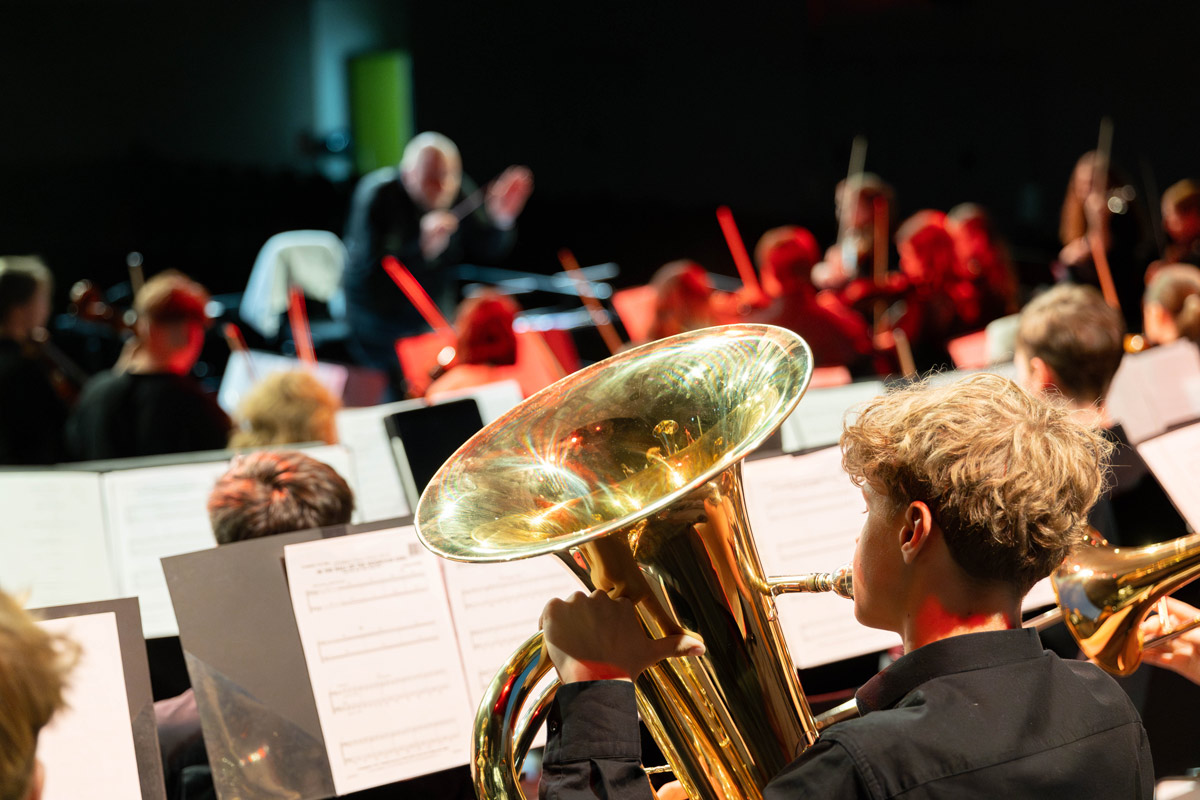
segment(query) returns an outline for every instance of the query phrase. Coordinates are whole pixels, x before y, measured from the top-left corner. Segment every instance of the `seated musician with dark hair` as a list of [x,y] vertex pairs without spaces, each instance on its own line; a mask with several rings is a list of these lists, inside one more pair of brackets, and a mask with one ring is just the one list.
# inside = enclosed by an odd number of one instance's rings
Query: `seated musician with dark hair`
[[291,451],[261,451],[235,457],[228,471],[218,479],[209,497],[207,508],[215,537],[219,545],[290,532],[349,523],[356,503],[349,485],[333,468],[302,453]]
[[[349,523],[355,506],[354,494],[345,480],[331,467],[298,451],[258,451],[236,457],[226,472],[217,480],[206,504],[217,544],[222,546],[243,541],[309,529]],[[190,688],[180,696],[155,703],[155,712],[170,797],[211,796],[192,793],[200,786],[212,791],[202,766],[207,764],[194,693]],[[464,767],[424,776],[401,784],[414,797],[466,798],[470,795],[469,772]],[[346,796],[364,799],[395,796],[395,784]],[[184,774],[185,767],[201,766],[197,774]]]
[[55,390],[47,370],[33,355],[35,334],[46,325],[50,314],[53,279],[49,270],[37,257],[0,257],[0,464],[52,464],[62,458],[62,430],[67,417],[67,406]]
[[93,378],[84,388],[78,405],[67,424],[67,443],[72,456],[81,461],[221,449],[225,448],[231,423],[212,397],[189,375],[200,356],[208,320],[205,310],[209,297],[206,289],[176,271],[156,275],[143,286],[134,299],[134,309],[137,314],[136,333],[114,369]]
[[1111,482],[1090,515],[1092,525],[1113,544],[1142,544],[1175,538],[1187,532],[1184,523],[1146,465],[1126,439],[1123,429],[1108,416],[1105,399],[1124,354],[1123,343],[1125,328],[1120,312],[1108,305],[1098,289],[1088,286],[1067,284],[1054,287],[1028,303],[1019,320],[1014,359],[1018,381],[1026,390],[1062,400],[1077,420],[1102,432],[1116,446],[1111,461]]
[[755,260],[762,276],[763,290],[773,301],[759,316],[758,320],[790,329],[801,335],[811,347],[816,367],[862,365],[867,375],[887,372],[887,365],[874,363],[871,334],[866,321],[858,314],[840,302],[832,291],[818,292],[812,281],[812,272],[821,255],[815,238],[807,229],[795,226],[783,226],[766,231],[755,246]]
[[[228,470],[216,481],[207,503],[211,525],[218,545],[349,522],[354,508],[354,496],[348,484],[333,468],[306,455],[293,451],[260,451],[235,457]],[[193,691],[189,689],[180,695],[154,704],[168,789],[175,796],[181,770],[186,766],[205,763],[199,718]]]
[[[1101,491],[1108,441],[1063,409],[1031,396],[1003,377],[983,375],[944,387],[914,386],[875,400],[847,427],[842,438],[843,466],[862,491],[867,515],[854,558],[854,609],[860,623],[900,634],[906,654],[857,691],[859,718],[835,724],[766,786],[765,798],[1032,797],[1152,798],[1154,777],[1146,735],[1131,702],[1115,682],[1092,664],[1063,660],[1044,650],[1035,631],[1021,628],[1021,599],[1035,582],[1048,575],[1086,532],[1087,511]],[[663,657],[692,655],[699,644],[683,638],[648,640],[631,603],[598,593],[549,602],[541,618],[547,647],[563,682],[552,715],[541,790],[543,798],[651,798],[651,791],[640,766],[632,678]]]

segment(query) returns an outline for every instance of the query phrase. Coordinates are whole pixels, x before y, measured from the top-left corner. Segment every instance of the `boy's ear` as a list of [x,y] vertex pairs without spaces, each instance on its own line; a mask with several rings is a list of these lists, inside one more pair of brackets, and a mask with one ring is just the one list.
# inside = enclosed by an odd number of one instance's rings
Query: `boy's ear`
[[903,518],[904,522],[901,532],[901,542],[900,547],[905,563],[912,563],[924,548],[927,543],[932,532],[933,524],[932,512],[927,504],[923,501],[911,501],[905,510]]
[[1036,356],[1029,357],[1029,371],[1034,383],[1043,390],[1057,387],[1057,379],[1052,369],[1046,364],[1044,360]]

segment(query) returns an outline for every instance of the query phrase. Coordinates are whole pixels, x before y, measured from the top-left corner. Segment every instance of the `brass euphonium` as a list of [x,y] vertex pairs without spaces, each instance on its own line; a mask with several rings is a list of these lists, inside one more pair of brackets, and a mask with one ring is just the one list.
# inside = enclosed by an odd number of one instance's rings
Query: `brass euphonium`
[[[543,390],[472,438],[443,466],[424,493],[416,511],[417,532],[430,549],[448,558],[467,561],[503,561],[554,553],[587,587],[634,600],[648,634],[657,637],[687,630],[699,633],[710,646],[704,656],[669,659],[649,669],[636,680],[639,712],[691,798],[702,800],[760,798],[763,785],[816,739],[818,731],[776,619],[774,595],[786,591],[851,591],[848,574],[771,580],[765,576],[750,534],[741,481],[741,460],[764,441],[794,409],[812,376],[811,350],[796,334],[769,325],[734,325],[688,333],[628,351],[568,377]],[[537,634],[524,645],[494,681],[477,715],[472,768],[480,798],[521,797],[515,771],[553,694],[541,679],[551,670]]]

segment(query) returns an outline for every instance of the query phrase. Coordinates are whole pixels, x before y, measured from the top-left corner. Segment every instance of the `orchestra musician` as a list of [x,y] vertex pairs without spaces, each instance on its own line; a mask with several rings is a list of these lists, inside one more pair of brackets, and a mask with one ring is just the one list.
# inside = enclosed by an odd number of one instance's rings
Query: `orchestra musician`
[[5,257],[0,260],[0,464],[13,465],[51,464],[61,460],[63,455],[62,435],[68,412],[67,405],[53,385],[45,362],[38,358],[35,333],[44,327],[50,316],[53,279],[50,272],[40,260],[32,257]]
[[[259,451],[235,457],[227,470],[216,482],[208,498],[207,508],[214,537],[219,545],[308,529],[349,523],[355,504],[353,493],[346,481],[331,467],[297,451]],[[155,713],[169,798],[203,796],[196,793],[197,786],[204,783],[211,793],[210,777],[200,773],[184,774],[184,767],[207,764],[194,692],[189,688],[179,696],[155,702]]]
[[801,335],[810,346],[816,367],[841,366],[853,367],[864,366],[866,374],[882,374],[887,368],[875,363],[871,333],[865,318],[847,307],[829,290],[818,292],[810,277],[820,255],[816,239],[807,229],[795,226],[783,226],[765,232],[755,247],[755,260],[760,272],[763,290],[771,300],[768,307],[754,316],[755,320],[787,328]]
[[[1160,645],[1144,648],[1143,660],[1157,666],[1169,669],[1200,685],[1200,629],[1192,629]],[[1160,636],[1169,630],[1181,627],[1200,616],[1200,610],[1182,601],[1167,596],[1166,600],[1169,619],[1167,624],[1156,614],[1143,622],[1141,632],[1144,639]]]
[[229,447],[234,448],[314,442],[336,444],[338,440],[335,421],[336,412],[341,408],[341,402],[310,372],[302,369],[270,373],[253,387],[239,406],[236,415],[237,428],[230,438]]
[[436,378],[426,390],[425,396],[431,398],[443,394],[513,378],[516,372],[511,368],[516,364],[518,345],[513,325],[519,309],[511,297],[489,290],[467,299],[460,305],[455,322],[457,341],[454,359],[445,372]]
[[363,364],[386,370],[392,375],[397,396],[403,396],[394,340],[427,330],[424,320],[380,266],[384,256],[395,256],[415,276],[432,299],[448,314],[457,301],[451,268],[466,263],[493,264],[505,257],[515,244],[515,224],[534,188],[531,170],[521,166],[510,167],[483,189],[477,189],[463,173],[459,149],[448,137],[431,131],[415,136],[405,147],[399,167],[383,167],[363,177],[355,190],[345,232],[348,257],[343,283],[352,354]]
[[981,327],[999,317],[1017,312],[1019,308],[1019,290],[1017,276],[1006,246],[996,235],[991,217],[983,207],[973,203],[962,203],[952,208],[947,214],[947,229],[954,241],[957,254],[960,279],[972,286],[979,300],[979,313],[977,319],[967,323],[968,327]]
[[1173,184],[1163,192],[1161,203],[1163,228],[1170,240],[1164,249],[1160,264],[1185,263],[1200,266],[1200,182],[1190,179],[1184,179]]
[[1183,338],[1200,343],[1200,269],[1190,264],[1171,264],[1158,269],[1150,280],[1143,299],[1143,318],[1145,341],[1151,345],[1168,344]]
[[147,281],[135,297],[133,307],[137,315],[136,332],[114,369],[97,375],[88,382],[67,424],[66,434],[69,453],[77,460],[121,458],[160,454],[225,449],[230,431],[230,420],[211,397],[189,374],[199,358],[209,322],[205,309],[209,296],[205,289],[179,272],[164,272]]
[[902,331],[912,349],[912,355],[918,372],[951,364],[946,345],[949,339],[969,329],[968,319],[977,318],[980,301],[972,285],[959,279],[958,257],[954,241],[947,230],[945,213],[934,210],[923,210],[913,215],[900,225],[895,236],[899,254],[899,272],[889,272],[882,281],[861,277],[847,285],[841,293],[844,301],[853,308],[860,309],[882,301],[888,305],[875,340],[879,350],[890,351],[896,347],[893,331]]
[[656,289],[655,315],[649,334],[650,341],[719,324],[723,321],[719,313],[716,294],[709,280],[707,271],[696,262],[684,259],[668,262],[656,271],[649,284]]
[[1018,325],[1014,358],[1018,382],[1029,391],[1063,403],[1076,420],[1100,432],[1114,444],[1109,485],[1089,514],[1092,526],[1110,543],[1130,545],[1168,540],[1186,534],[1185,525],[1156,479],[1129,441],[1122,427],[1109,417],[1105,400],[1124,353],[1123,340],[1125,329],[1119,312],[1107,304],[1100,292],[1091,286],[1059,285],[1033,299],[1023,310]]
[[[853,561],[855,615],[861,623],[899,633],[906,653],[857,692],[860,717],[835,724],[766,786],[764,798],[921,798],[970,796],[1152,798],[1154,776],[1146,734],[1130,701],[1115,681],[1091,663],[1061,660],[1043,649],[1035,630],[1021,628],[1021,599],[1034,583],[1048,575],[1086,532],[1086,513],[1104,486],[1102,465],[1111,445],[1098,433],[997,375],[980,375],[941,388],[918,384],[874,400],[848,425],[842,437],[843,466],[862,489],[867,515]],[[704,645],[687,635],[648,640],[630,601],[598,592],[549,602],[542,615],[543,638],[563,684],[552,709],[541,790],[542,798],[651,798],[651,787],[641,770],[632,679],[656,660],[699,653]]]
[[[894,189],[874,173],[863,173],[841,180],[835,188],[835,211],[839,226],[839,240],[825,251],[825,259],[814,267],[813,283],[820,289],[839,289],[854,280],[871,276],[877,259],[882,258],[884,266],[894,262],[889,253],[891,232],[890,211],[894,201]],[[877,254],[879,247],[884,251]]]
[[1052,269],[1056,280],[1087,284],[1103,288],[1095,257],[1097,253],[1102,253],[1111,276],[1117,299],[1129,330],[1141,330],[1141,298],[1144,287],[1144,275],[1149,261],[1144,224],[1135,204],[1136,192],[1096,150],[1082,155],[1073,169],[1061,207],[1059,236],[1063,246]]

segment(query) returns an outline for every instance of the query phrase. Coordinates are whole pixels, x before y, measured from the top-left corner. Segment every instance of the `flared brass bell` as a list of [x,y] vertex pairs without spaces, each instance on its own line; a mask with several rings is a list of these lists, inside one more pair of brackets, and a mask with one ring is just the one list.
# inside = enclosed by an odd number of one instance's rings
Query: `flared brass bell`
[[[669,659],[645,671],[637,681],[639,712],[691,797],[700,800],[759,798],[764,784],[814,740],[818,732],[776,619],[773,584],[764,574],[750,534],[741,482],[741,464],[794,410],[812,375],[812,355],[806,343],[792,332],[771,326],[735,325],[687,333],[626,352],[570,376],[535,395],[468,441],[438,472],[417,505],[415,526],[428,548],[448,558],[469,561],[503,561],[554,553],[590,588],[633,600],[648,634],[657,637],[687,629],[699,633],[711,645],[702,657]],[[516,797],[512,765],[498,766],[513,738],[528,742],[526,723],[539,712],[520,708],[546,664],[537,662],[541,644],[534,638],[495,680],[476,721],[474,771],[480,797]],[[822,587],[849,589],[845,581],[825,580]],[[809,590],[804,580],[794,580],[792,591]]]

